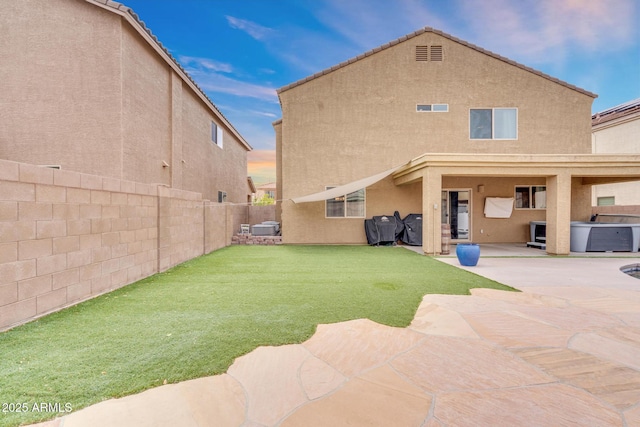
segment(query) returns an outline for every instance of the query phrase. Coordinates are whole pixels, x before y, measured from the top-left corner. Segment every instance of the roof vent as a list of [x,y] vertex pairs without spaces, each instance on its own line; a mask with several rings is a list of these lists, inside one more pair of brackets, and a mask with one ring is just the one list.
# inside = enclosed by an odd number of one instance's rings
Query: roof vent
[[439,62],[443,61],[443,45],[435,45],[427,46],[423,45],[421,46],[416,46],[416,61],[421,62],[431,61],[434,62]]
[[428,46],[416,46],[416,61],[427,61],[428,59]]
[[443,46],[439,45],[434,45],[430,46],[430,61],[443,61]]

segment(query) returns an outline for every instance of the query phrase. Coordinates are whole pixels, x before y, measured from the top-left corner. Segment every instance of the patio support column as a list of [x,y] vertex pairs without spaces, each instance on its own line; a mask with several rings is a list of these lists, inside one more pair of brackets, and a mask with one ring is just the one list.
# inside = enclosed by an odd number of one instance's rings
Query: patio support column
[[428,167],[423,170],[422,187],[422,195],[423,207],[422,211],[423,219],[423,250],[426,255],[436,255],[441,253],[441,210],[442,176],[441,172],[432,167]]
[[546,231],[546,252],[553,255],[568,255],[570,251],[570,241],[571,199],[571,175],[569,171],[563,171],[557,175],[547,177],[546,186],[547,190]]

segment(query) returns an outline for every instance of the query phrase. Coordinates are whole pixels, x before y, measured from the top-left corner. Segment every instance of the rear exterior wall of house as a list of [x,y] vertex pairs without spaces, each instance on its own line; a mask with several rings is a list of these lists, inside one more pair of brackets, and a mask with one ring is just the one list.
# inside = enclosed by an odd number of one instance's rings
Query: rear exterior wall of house
[[[274,124],[278,146],[278,187],[282,204],[283,239],[285,243],[366,243],[361,218],[325,218],[325,203],[319,202],[296,205],[285,200],[321,191],[327,186],[341,185],[403,164],[425,153],[472,153],[519,154],[525,162],[528,154],[591,154],[590,121],[592,97],[584,93],[433,32],[426,32],[303,83],[280,91],[283,120]],[[495,180],[443,177],[443,188],[474,188],[473,241],[524,241],[529,220],[545,219],[545,210],[518,211],[507,225],[482,218],[482,197],[494,196],[513,197],[515,185],[544,185],[544,177],[520,177],[516,175]],[[402,215],[422,211],[421,183],[397,187],[390,177],[367,189],[365,217],[399,211]],[[470,109],[517,108],[517,139],[470,139]],[[416,61],[416,46],[435,46],[443,47],[443,61]],[[418,104],[447,104],[447,112],[417,112]],[[485,194],[476,194],[475,188],[480,184],[485,184]]]

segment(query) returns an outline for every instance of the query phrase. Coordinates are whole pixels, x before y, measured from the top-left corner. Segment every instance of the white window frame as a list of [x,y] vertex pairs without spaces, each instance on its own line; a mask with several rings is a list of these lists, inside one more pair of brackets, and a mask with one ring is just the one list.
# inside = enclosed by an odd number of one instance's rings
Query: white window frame
[[227,201],[227,193],[224,191],[220,191],[219,189],[218,194],[218,203],[226,203]]
[[[547,204],[545,200],[545,207],[531,207],[531,205],[535,204],[534,188],[544,188],[544,190],[536,190],[539,191],[543,191],[546,193],[547,190],[546,185],[526,184],[522,185],[514,185],[514,209],[519,210],[526,210],[524,211],[533,210],[547,210]],[[517,193],[518,195],[517,189],[519,188],[528,188],[529,207],[518,207],[518,200]]]
[[212,142],[220,148],[223,148],[223,137],[224,133],[222,128],[216,122],[212,121],[211,122],[211,138]]
[[[327,216],[327,203],[330,199],[325,200],[325,208],[324,210],[326,219],[361,219],[366,218],[366,188],[363,188],[351,193],[347,194],[334,198],[334,200],[340,198],[338,197],[343,197],[344,209],[344,216]],[[363,212],[362,216],[349,216],[347,208],[347,196],[354,193],[359,191],[363,191]],[[324,190],[329,190],[338,186],[326,186]]]
[[[597,206],[615,206],[615,196],[598,196],[597,199]],[[609,204],[608,201],[612,201]],[[608,203],[603,203],[606,201]]]
[[[449,112],[449,104],[443,103],[439,103],[441,104],[416,104],[416,112],[421,113],[444,113]],[[420,109],[420,107],[429,107],[429,109]],[[444,109],[433,109],[436,107],[440,108],[444,107]]]
[[[474,141],[511,140],[518,140],[519,134],[519,112],[517,107],[496,107],[492,108],[484,107],[475,107],[469,109],[469,113],[468,118],[469,140]],[[495,110],[515,110],[515,138],[495,138]],[[491,138],[473,138],[471,130],[471,110],[491,110]]]

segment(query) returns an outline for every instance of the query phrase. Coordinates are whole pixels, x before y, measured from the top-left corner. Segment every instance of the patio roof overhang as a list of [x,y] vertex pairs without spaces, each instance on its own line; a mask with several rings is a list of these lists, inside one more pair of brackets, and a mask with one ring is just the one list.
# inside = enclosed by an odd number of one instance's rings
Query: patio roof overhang
[[[584,185],[588,185],[630,181],[640,181],[640,154],[613,154],[609,155],[595,154],[558,155],[516,154],[450,154],[424,154],[414,159],[393,173],[392,177],[396,185],[404,185],[420,182],[422,186],[423,202],[423,214],[427,224],[439,224],[441,196],[443,178],[448,176],[469,177],[545,177],[547,188],[547,206],[546,210],[547,232],[547,253],[559,255],[568,255],[570,251],[570,224],[572,212],[572,184],[578,180]],[[423,248],[426,253],[439,254],[441,241],[440,228],[435,226],[423,228]]]
[[528,155],[504,154],[470,154],[448,153],[446,154],[424,154],[412,160],[392,174],[395,185],[401,185],[408,184],[422,180],[426,168],[438,169],[442,176],[540,176],[553,176],[562,173],[581,178],[583,184],[588,185],[632,181],[640,180],[640,154],[609,154],[543,155],[534,154]]
[[592,154],[572,155],[529,155],[493,154],[426,153],[403,165],[327,190],[291,199],[295,204],[322,201],[359,190],[374,184],[392,174],[396,186],[422,181],[425,168],[437,168],[442,176],[554,176],[561,172],[568,173],[573,177],[581,177],[584,185],[602,184],[640,180],[640,155],[634,154],[596,155]]

